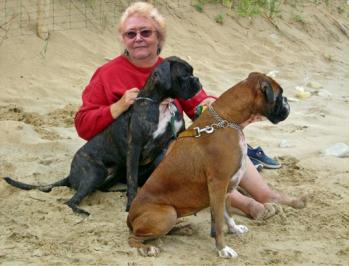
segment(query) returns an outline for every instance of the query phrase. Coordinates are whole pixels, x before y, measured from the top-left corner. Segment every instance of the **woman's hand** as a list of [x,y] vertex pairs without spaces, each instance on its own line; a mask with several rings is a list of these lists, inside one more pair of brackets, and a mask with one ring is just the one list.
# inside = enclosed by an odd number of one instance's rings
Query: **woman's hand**
[[118,101],[114,103],[110,106],[110,110],[113,118],[115,119],[121,115],[121,113],[125,112],[135,101],[139,92],[139,89],[137,88],[133,88],[131,89],[126,91],[122,97]]
[[126,91],[119,101],[121,106],[124,112],[125,111],[134,103],[134,102],[139,92],[139,89],[137,88],[133,88],[131,89]]

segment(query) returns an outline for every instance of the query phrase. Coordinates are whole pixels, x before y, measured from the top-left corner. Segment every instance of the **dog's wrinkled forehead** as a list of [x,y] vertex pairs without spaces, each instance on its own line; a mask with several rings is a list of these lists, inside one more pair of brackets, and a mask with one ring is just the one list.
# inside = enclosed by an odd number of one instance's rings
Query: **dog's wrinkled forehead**
[[191,65],[182,59],[178,57],[174,56],[172,56],[165,59],[165,60],[169,62],[171,67],[171,72],[177,75],[192,75],[193,73],[193,69]]
[[247,79],[255,89],[258,93],[263,93],[265,96],[266,100],[270,103],[274,102],[277,97],[281,97],[283,92],[283,90],[279,84],[274,80],[270,77],[262,73],[257,72],[253,72],[251,73],[250,73]]
[[248,79],[253,79],[259,82],[260,84],[263,81],[267,82],[272,86],[275,91],[282,90],[281,86],[273,79],[269,76],[263,73],[257,72],[253,72],[249,74]]

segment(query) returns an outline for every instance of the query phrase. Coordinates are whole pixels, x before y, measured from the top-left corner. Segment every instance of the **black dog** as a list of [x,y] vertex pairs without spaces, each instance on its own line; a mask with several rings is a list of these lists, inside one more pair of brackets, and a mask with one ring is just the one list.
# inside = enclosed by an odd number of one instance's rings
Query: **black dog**
[[[167,98],[177,98],[188,99],[194,96],[202,87],[197,77],[193,77],[193,69],[187,62],[176,57],[169,57],[157,66],[138,95],[137,99],[130,109],[124,113],[102,132],[94,137],[78,150],[72,161],[70,173],[66,178],[49,185],[31,185],[16,181],[8,177],[3,178],[10,184],[21,189],[29,190],[36,188],[44,192],[49,192],[53,187],[62,186],[72,187],[78,192],[66,203],[76,213],[88,215],[90,214],[77,206],[82,199],[96,190],[106,190],[114,184],[117,176],[123,175],[127,167],[127,182],[128,198],[126,210],[128,210],[137,191],[138,185],[138,171],[139,165],[148,166],[148,177],[156,166],[152,162],[162,151],[176,134],[185,128],[183,118],[177,111],[175,107],[160,111],[160,103]],[[111,168],[115,176],[107,179]]]

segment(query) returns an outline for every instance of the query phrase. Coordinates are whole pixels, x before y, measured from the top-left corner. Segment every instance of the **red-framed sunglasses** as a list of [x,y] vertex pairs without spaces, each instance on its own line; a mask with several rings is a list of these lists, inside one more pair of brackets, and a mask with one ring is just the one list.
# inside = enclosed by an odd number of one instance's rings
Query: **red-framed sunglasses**
[[154,30],[148,29],[143,29],[138,31],[132,30],[128,31],[123,34],[123,36],[127,37],[129,39],[134,39],[137,35],[139,33],[141,37],[146,38],[150,37],[151,36],[153,32],[155,32]]

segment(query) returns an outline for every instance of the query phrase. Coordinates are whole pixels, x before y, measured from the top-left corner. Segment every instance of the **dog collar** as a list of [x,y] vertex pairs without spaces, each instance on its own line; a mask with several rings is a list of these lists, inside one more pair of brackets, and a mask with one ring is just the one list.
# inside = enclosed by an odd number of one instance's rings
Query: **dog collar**
[[242,132],[242,130],[241,126],[236,123],[232,122],[230,122],[220,117],[218,113],[214,110],[212,105],[210,104],[208,107],[209,112],[211,113],[214,118],[218,121],[216,124],[212,124],[211,126],[213,127],[220,128],[234,128],[237,130]]
[[211,105],[212,104],[208,105],[208,110],[215,119],[217,122],[210,125],[202,128],[198,127],[194,127],[193,129],[188,129],[179,134],[178,138],[189,137],[200,137],[202,132],[203,133],[212,134],[216,129],[223,128],[232,128],[237,130],[243,134],[241,126],[236,123],[232,122],[230,122],[220,117],[218,113],[214,110],[213,106]]
[[152,99],[147,97],[138,97],[134,99],[137,100],[145,100],[153,102],[154,102],[156,101]]
[[[167,105],[171,115],[170,123],[171,127],[172,135],[173,138],[176,138],[177,134],[176,135],[175,124],[175,112],[176,108],[172,101],[168,101]],[[148,97],[136,97],[135,100],[144,100],[152,102],[156,102],[156,101]]]

